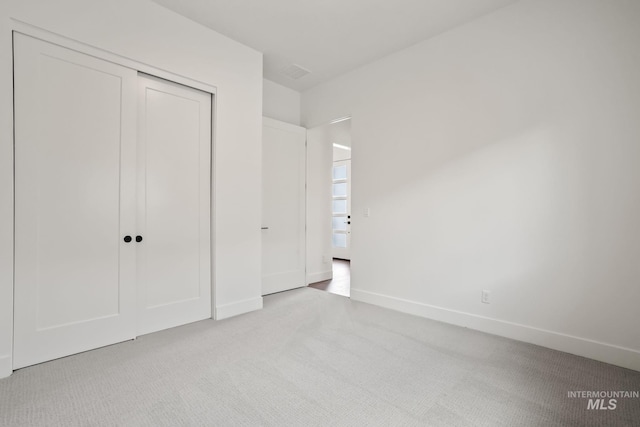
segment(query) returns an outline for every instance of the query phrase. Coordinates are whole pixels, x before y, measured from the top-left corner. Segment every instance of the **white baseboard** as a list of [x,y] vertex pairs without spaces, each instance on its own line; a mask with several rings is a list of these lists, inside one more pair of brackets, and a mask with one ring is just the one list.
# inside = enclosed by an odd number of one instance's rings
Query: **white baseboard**
[[9,377],[12,373],[13,369],[12,368],[12,360],[11,356],[7,355],[3,356],[0,356],[0,378],[4,378]]
[[263,308],[263,297],[257,297],[215,307],[215,311],[214,320],[220,320],[246,313],[253,311],[259,310]]
[[439,321],[517,340],[592,359],[634,370],[640,371],[640,351],[615,345],[541,329],[533,327],[477,315],[444,308],[352,288],[351,293],[351,299]]
[[307,284],[315,283],[323,281],[332,279],[333,275],[333,271],[332,270],[328,270],[328,271],[313,273],[308,273],[307,276]]

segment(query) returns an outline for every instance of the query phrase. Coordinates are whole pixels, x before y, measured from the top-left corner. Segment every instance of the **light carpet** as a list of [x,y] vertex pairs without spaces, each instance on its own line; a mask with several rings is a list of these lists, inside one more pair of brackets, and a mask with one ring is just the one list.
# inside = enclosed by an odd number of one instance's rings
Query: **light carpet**
[[7,426],[260,426],[625,426],[640,425],[640,399],[618,399],[615,411],[587,409],[588,399],[567,397],[569,391],[640,390],[640,373],[552,350],[388,310],[313,289],[305,288],[264,297],[265,309],[222,321],[208,320],[140,337],[130,341],[23,369],[0,381],[0,425]]

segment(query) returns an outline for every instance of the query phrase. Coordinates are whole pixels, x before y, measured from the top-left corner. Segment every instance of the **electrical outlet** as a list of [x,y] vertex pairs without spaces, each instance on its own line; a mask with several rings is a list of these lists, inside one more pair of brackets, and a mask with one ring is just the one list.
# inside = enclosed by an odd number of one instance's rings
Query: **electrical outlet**
[[365,208],[363,211],[364,218],[365,217],[370,217],[371,214],[370,209],[371,208]]
[[488,290],[483,290],[482,293],[481,298],[481,302],[487,304],[491,303],[490,302],[490,296],[491,292]]

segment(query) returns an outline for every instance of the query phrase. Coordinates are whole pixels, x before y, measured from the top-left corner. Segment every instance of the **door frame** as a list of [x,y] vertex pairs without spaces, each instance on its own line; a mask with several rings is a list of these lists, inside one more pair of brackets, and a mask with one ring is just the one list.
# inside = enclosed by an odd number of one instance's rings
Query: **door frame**
[[[55,33],[16,19],[11,19],[8,29],[11,33],[11,49],[14,50],[14,34],[19,33],[65,48],[166,80],[197,89],[211,94],[211,155],[210,162],[211,188],[210,225],[211,288],[211,303],[212,319],[218,319],[215,301],[216,297],[215,274],[215,246],[216,226],[215,215],[216,211],[215,196],[216,181],[215,177],[217,110],[217,87],[155,67],[87,44]],[[0,359],[0,378],[5,377],[3,373],[13,371],[13,345],[11,345],[11,357],[7,359]],[[12,252],[10,261],[12,268],[7,271],[0,271],[0,281],[11,281],[15,288],[14,273],[14,252]],[[15,244],[15,204],[13,198],[6,211],[11,212],[11,223],[14,230],[12,237],[13,244]],[[3,314],[10,324],[12,341],[14,334],[14,308],[12,304],[8,313]],[[15,166],[12,160],[10,172],[12,192],[15,198]],[[15,108],[11,108],[11,117],[13,125],[10,130],[11,134],[11,140],[15,143]],[[15,150],[13,144],[9,152],[11,159],[15,159]],[[11,98],[15,99],[15,89],[11,87]],[[11,299],[15,299],[15,292],[11,291]],[[11,65],[13,70],[13,58]]]

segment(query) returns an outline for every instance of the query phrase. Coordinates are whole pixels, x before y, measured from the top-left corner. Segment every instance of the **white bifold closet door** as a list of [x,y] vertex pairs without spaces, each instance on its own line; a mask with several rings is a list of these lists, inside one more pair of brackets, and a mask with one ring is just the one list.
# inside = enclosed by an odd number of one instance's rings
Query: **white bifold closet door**
[[14,369],[126,340],[148,332],[210,317],[210,193],[211,95],[174,84],[139,77],[137,71],[16,33],[14,37],[15,129],[15,218]]

